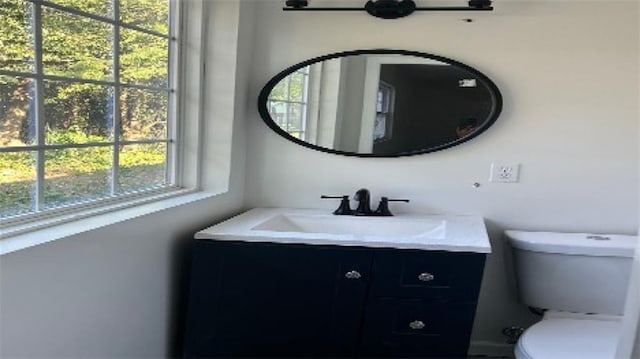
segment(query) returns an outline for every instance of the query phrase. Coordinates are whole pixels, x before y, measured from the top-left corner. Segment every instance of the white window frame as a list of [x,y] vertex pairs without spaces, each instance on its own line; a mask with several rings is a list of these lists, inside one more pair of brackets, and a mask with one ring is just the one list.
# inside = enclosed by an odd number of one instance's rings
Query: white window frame
[[177,182],[182,184],[181,188],[171,192],[113,204],[20,225],[6,226],[0,221],[0,256],[50,242],[81,234],[87,234],[77,238],[94,238],[89,233],[96,230],[180,206],[212,206],[218,201],[224,202],[235,197],[230,193],[232,168],[242,161],[242,154],[232,155],[233,149],[243,144],[235,138],[244,135],[235,131],[247,114],[247,70],[250,66],[252,37],[248,31],[243,31],[241,13],[251,6],[239,1],[176,0],[179,5],[179,70],[175,73],[180,79],[179,87],[180,97],[178,105],[179,126],[177,170]]
[[[189,22],[185,18],[192,9],[185,10],[187,1],[170,0],[169,34],[165,35],[132,25],[120,23],[118,0],[114,0],[114,11],[113,18],[87,13],[83,11],[42,0],[26,0],[32,4],[34,13],[35,70],[31,73],[0,70],[0,75],[28,78],[34,79],[36,83],[36,108],[37,144],[33,146],[1,147],[0,151],[5,153],[26,152],[37,152],[36,210],[0,219],[0,239],[84,218],[195,192],[199,187],[198,175],[190,175],[197,180],[184,181],[185,172],[197,172],[198,168],[191,163],[188,168],[182,163],[184,134],[180,131],[186,126],[182,123],[183,118],[190,117],[191,127],[198,125],[198,114],[184,111],[181,98],[177,95],[184,93],[185,79],[185,62],[200,64],[204,62],[203,43],[197,44],[196,49],[198,53],[196,58],[186,58],[183,49],[182,33]],[[37,206],[43,206],[44,164],[44,150],[109,146],[115,149],[122,145],[141,144],[147,143],[166,143],[167,147],[165,185],[134,191],[115,194],[118,168],[118,150],[113,150],[114,156],[112,164],[111,195],[97,199],[41,210]],[[110,81],[89,80],[44,74],[42,66],[42,6],[113,25],[113,53],[114,79]],[[42,114],[44,103],[44,80],[51,80],[69,83],[85,83],[110,86],[114,87],[114,135],[112,141],[101,143],[65,144],[44,144],[44,121]],[[126,28],[169,39],[169,75],[167,88],[121,83],[119,76],[119,28]],[[167,137],[163,139],[122,141],[117,134],[120,113],[118,100],[121,87],[164,91],[168,91]],[[196,23],[200,27],[193,32],[203,32],[207,18],[202,17]],[[202,33],[190,34],[204,41]],[[198,82],[200,96],[202,83]]]

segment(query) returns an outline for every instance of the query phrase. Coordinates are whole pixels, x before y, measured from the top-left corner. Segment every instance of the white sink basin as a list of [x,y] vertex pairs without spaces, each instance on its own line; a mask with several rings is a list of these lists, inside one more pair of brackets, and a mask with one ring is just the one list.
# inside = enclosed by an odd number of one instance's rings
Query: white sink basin
[[278,208],[256,208],[199,232],[194,236],[199,239],[257,242],[287,243],[321,245],[355,246],[389,248],[456,251],[489,253],[491,249],[483,219],[478,216],[432,215],[421,215],[415,214],[386,217],[335,216],[324,210]]
[[410,218],[342,216],[287,213],[276,215],[253,227],[253,230],[265,231],[288,232],[317,233],[338,234],[362,236],[417,236],[435,238],[445,238],[446,221],[435,219],[420,219]]

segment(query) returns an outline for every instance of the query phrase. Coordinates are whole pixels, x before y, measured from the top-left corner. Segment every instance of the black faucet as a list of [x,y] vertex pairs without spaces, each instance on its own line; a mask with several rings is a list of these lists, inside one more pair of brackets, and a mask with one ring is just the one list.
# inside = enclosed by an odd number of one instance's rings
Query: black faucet
[[370,193],[368,189],[362,188],[357,191],[354,196],[354,200],[358,201],[358,205],[356,209],[353,214],[357,216],[369,216],[373,214],[373,213],[370,207]]
[[339,215],[373,216],[393,216],[388,207],[388,202],[409,202],[409,199],[390,199],[387,197],[381,197],[381,199],[378,208],[374,211],[371,210],[370,203],[370,193],[368,189],[362,188],[356,192],[353,198],[354,200],[358,201],[358,206],[354,211],[350,207],[349,195],[333,196],[322,195],[321,198],[326,199],[341,199],[340,205],[332,214]]

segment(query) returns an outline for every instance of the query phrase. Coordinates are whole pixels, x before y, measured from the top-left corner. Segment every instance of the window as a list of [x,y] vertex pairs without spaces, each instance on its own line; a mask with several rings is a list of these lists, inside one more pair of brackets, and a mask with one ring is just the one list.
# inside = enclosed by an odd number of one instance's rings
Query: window
[[376,107],[376,116],[374,124],[374,142],[378,143],[390,140],[392,136],[393,112],[395,97],[395,87],[380,80],[377,94]]
[[281,81],[275,86],[268,99],[268,105],[269,111],[276,123],[284,130],[294,137],[305,140],[307,116],[309,77],[309,65],[291,74]]
[[154,194],[176,187],[175,170],[177,127],[176,122],[176,74],[175,2],[167,0],[0,0],[0,220],[21,220],[37,218],[64,210],[84,208]]

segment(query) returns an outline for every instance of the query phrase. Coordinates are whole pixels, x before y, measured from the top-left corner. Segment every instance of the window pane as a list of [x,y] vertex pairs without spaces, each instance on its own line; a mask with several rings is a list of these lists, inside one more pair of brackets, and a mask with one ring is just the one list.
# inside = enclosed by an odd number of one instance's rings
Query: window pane
[[85,12],[100,16],[109,18],[113,18],[112,0],[93,0],[89,1],[85,0],[47,0],[56,4],[76,9]]
[[285,78],[277,83],[277,84],[270,93],[269,96],[269,100],[273,100],[286,101],[288,98],[287,91],[288,83],[287,78]]
[[168,39],[151,35],[138,31],[122,28],[120,29],[120,81],[123,83],[133,83],[161,87],[166,87],[168,82]]
[[31,145],[35,143],[35,111],[36,107],[34,99],[35,89],[35,80],[20,77],[4,76],[0,75],[0,146],[18,146]]
[[274,121],[281,127],[286,130],[288,114],[289,103],[281,101],[269,101],[269,112]]
[[164,143],[154,143],[152,144],[139,144],[122,146],[119,159],[120,168],[118,182],[120,191],[125,192],[166,185],[166,155],[167,145]]
[[112,138],[113,118],[113,87],[90,84],[70,83],[51,81],[45,81],[45,135],[47,144],[60,144],[98,142],[108,141]]
[[0,69],[13,71],[34,72],[34,45],[32,31],[32,9],[33,5],[29,2],[21,0],[0,0]]
[[107,146],[106,147],[76,148],[46,150],[45,155],[45,173],[44,194],[45,206],[48,208],[95,199],[109,195],[112,163],[112,155],[113,147]]
[[304,140],[304,133],[299,131],[293,131],[288,133],[290,134],[288,135],[292,135],[291,136],[299,139]]
[[288,123],[287,132],[297,132],[303,130],[303,116],[304,106],[300,104],[290,103],[288,109],[288,120],[287,118]]
[[374,128],[373,139],[376,140],[384,140],[387,133],[387,114],[383,114],[379,113],[380,114],[376,114],[376,116],[374,124]]
[[122,135],[124,139],[128,140],[145,139],[163,139],[167,137],[168,94],[166,91],[153,91],[130,88],[122,88],[120,100],[121,112]]
[[169,0],[120,0],[120,21],[163,34],[169,34]]
[[43,7],[42,17],[43,37],[43,66],[45,74],[96,80],[112,80],[113,76],[112,51],[112,41],[113,25]]
[[26,213],[34,210],[35,196],[36,166],[35,161],[36,157],[34,152],[15,152],[11,153],[0,153],[0,218]]
[[290,80],[289,89],[289,100],[292,101],[305,102],[306,100],[304,97],[304,91],[305,75],[301,73],[297,72],[289,76]]

